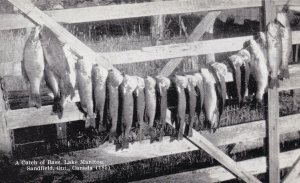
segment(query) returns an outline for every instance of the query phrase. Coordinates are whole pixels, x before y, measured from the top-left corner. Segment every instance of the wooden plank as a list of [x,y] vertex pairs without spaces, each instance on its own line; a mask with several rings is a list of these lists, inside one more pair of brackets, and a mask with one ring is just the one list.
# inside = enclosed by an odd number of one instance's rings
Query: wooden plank
[[7,111],[7,128],[10,129],[14,129],[27,127],[32,126],[39,126],[43,125],[61,123],[70,121],[83,120],[83,113],[79,111],[75,103],[67,103],[64,109],[64,114],[62,119],[60,119],[55,115],[51,115],[52,107],[53,106],[44,106],[39,109],[33,108],[26,108],[17,110]]
[[[215,20],[217,17],[221,12],[222,11],[217,11],[213,12],[209,12],[201,21],[196,27],[186,41],[187,43],[195,41],[199,41],[205,32],[214,24]],[[182,58],[177,58],[169,61],[163,68],[160,72],[161,75],[165,76],[169,76],[183,60]]]
[[[172,0],[174,1],[158,2],[149,2],[132,4],[116,5],[101,6],[70,9],[61,10],[45,11],[45,13],[57,21],[63,23],[75,23],[90,22],[131,18],[159,15],[189,13],[205,11],[212,11],[230,9],[239,8],[262,7],[262,0],[251,0],[237,1],[239,0],[229,2],[225,0],[219,1],[209,1],[187,0],[180,1]],[[2,14],[3,18],[0,19],[0,30],[6,30],[32,27],[35,25],[23,16],[14,14]],[[286,0],[276,0],[276,5],[284,5],[286,2]],[[295,0],[291,0],[288,4],[295,5],[299,5],[299,1]],[[295,9],[292,6],[291,9]],[[136,11],[131,11],[134,9]]]
[[[70,121],[83,120],[83,115],[78,109],[75,103],[67,103],[64,111],[64,115],[62,119],[58,119],[57,115],[50,115],[53,106],[44,106],[40,109],[31,108],[27,108],[15,110],[11,110],[7,111],[7,129],[14,129],[27,127],[44,125],[61,123]],[[225,127],[219,128],[213,135],[208,131],[202,131],[201,133],[210,141],[218,146],[232,144],[244,141],[252,141],[257,139],[266,137],[265,124],[265,119],[260,121],[252,122],[248,123]],[[293,132],[300,131],[300,123],[294,123],[300,118],[300,114],[296,114],[283,117],[281,117],[279,122],[280,132],[282,134]],[[233,135],[236,138],[232,138]]]
[[[220,182],[235,179],[235,176],[228,172],[224,167],[220,166],[214,166],[214,167],[198,169],[198,170],[184,172],[152,178],[139,181],[135,181],[135,183],[158,182],[170,182],[173,180],[179,180],[182,182]],[[266,173],[267,167],[266,156],[242,161],[236,163],[240,166],[245,168],[247,172],[249,172],[254,175]],[[282,169],[286,168],[291,167],[300,154],[300,149],[296,149],[298,150],[293,150],[285,152],[280,154],[280,168]]]
[[[163,15],[158,15],[156,16],[152,16],[151,19],[150,32],[151,30],[151,44],[152,46],[157,45],[163,45],[164,37],[165,20],[165,16]],[[162,0],[151,0],[154,2],[160,2],[164,0]]]
[[[239,178],[248,183],[253,182],[260,182],[257,178],[247,172],[244,168],[240,166],[233,160],[217,147],[206,138],[202,135],[193,129],[193,137],[186,137],[190,142],[196,146],[197,146],[203,150],[211,156],[228,169],[228,170]],[[171,124],[170,120],[166,122],[170,124],[171,126]]]
[[[104,60],[108,60],[112,64],[122,64],[126,63],[128,64],[133,63],[150,61],[164,59],[179,58],[171,62],[177,62],[183,57],[216,53],[221,53],[235,51],[240,50],[243,46],[244,42],[254,38],[251,36],[242,36],[244,37],[239,37],[220,39],[211,40],[203,41],[198,41],[190,43],[186,43],[172,44],[160,46],[146,47],[141,48],[141,50],[133,50],[117,52],[113,52],[99,53],[97,55],[99,59],[104,58]],[[3,62],[5,63],[0,63],[0,75],[5,76],[21,76],[21,64],[18,62],[11,62],[7,63]],[[300,44],[300,31],[293,31],[293,44]],[[173,65],[170,61],[167,65]],[[15,64],[12,66],[6,66],[10,64]],[[3,70],[4,67],[8,69]],[[167,71],[164,73],[168,73]]]
[[2,88],[2,78],[0,78],[0,152],[1,154],[5,154],[11,156],[12,154],[12,143],[10,135],[11,131],[7,128],[6,113],[5,103]]
[[92,63],[98,64],[102,66],[107,69],[115,69],[111,63],[103,57],[99,56],[91,49],[60,25],[53,19],[34,6],[30,1],[26,0],[21,1],[15,0],[7,0],[10,2],[25,14],[29,18],[39,25],[45,25],[55,33],[60,41],[64,44],[68,44],[73,51],[84,58]]
[[[141,17],[159,15],[175,14],[190,13],[204,11],[212,11],[219,10],[236,8],[253,7],[257,7],[262,6],[262,0],[245,0],[242,2],[238,1],[234,1],[228,2],[227,0],[213,1],[184,0],[184,1],[172,0],[174,1],[156,2],[150,2],[116,5],[101,6],[80,8],[60,10],[46,11],[44,12],[58,22],[63,23],[78,23],[120,19]],[[0,20],[0,30],[18,29],[19,28],[33,27],[34,25],[23,16],[22,15],[6,14]]]
[[[279,163],[280,145],[278,128],[279,116],[279,96],[278,89],[279,88],[276,87],[272,88],[268,88],[268,112],[267,129],[268,133],[267,137],[268,141],[268,170],[269,182],[272,183],[279,183],[280,181],[280,167]],[[273,0],[266,0],[264,5],[265,17],[265,26],[266,26],[275,19],[276,15],[276,6]]]
[[282,182],[283,183],[293,183],[298,182],[295,180],[299,177],[300,173],[300,157],[299,155],[298,159],[297,159],[292,167],[292,168],[289,173],[284,179]]

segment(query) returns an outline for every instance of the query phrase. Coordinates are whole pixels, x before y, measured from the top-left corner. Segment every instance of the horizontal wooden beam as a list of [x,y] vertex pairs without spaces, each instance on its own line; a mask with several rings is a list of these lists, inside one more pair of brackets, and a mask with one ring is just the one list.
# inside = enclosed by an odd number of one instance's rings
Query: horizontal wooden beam
[[[141,62],[151,61],[156,60],[176,58],[182,57],[202,55],[220,53],[236,51],[242,49],[244,42],[254,38],[252,36],[242,36],[244,37],[239,37],[220,39],[211,40],[203,41],[197,41],[190,43],[183,43],[164,45],[160,46],[144,47],[139,50],[133,50],[117,52],[112,52],[100,53],[96,54],[99,60],[104,60],[114,65],[117,64],[127,64]],[[12,75],[21,76],[21,64],[17,62],[10,62],[8,63],[0,63],[0,72],[0,76],[14,76]],[[300,31],[293,31],[293,44],[300,44]],[[78,49],[83,46],[78,45],[75,49]],[[66,39],[69,41],[66,37],[61,39]],[[14,64],[10,67],[9,64]],[[2,70],[1,68],[6,68]],[[73,43],[74,41],[70,42]]]
[[[121,19],[141,17],[158,15],[175,14],[191,13],[205,11],[210,11],[230,9],[241,8],[262,7],[262,0],[251,0],[237,1],[239,0],[229,2],[225,0],[215,1],[182,0],[180,1],[172,0],[174,1],[156,2],[150,2],[131,4],[115,5],[101,6],[80,8],[59,10],[45,11],[45,13],[54,19],[58,22],[65,23],[75,23],[90,22]],[[26,19],[23,15],[13,14],[1,14],[0,25],[0,30],[4,30],[17,29],[31,27],[35,26],[30,20]],[[282,5],[286,3],[286,0],[276,0],[276,5]],[[300,4],[297,0],[293,0],[289,3],[292,5],[300,5]],[[131,11],[134,9],[136,11]]]
[[[220,166],[213,166],[215,167],[205,168],[197,170],[185,172],[169,175],[147,179],[139,181],[135,181],[135,183],[158,182],[169,182],[169,180],[181,180],[181,182],[192,182],[190,181],[197,182],[220,182],[235,179],[235,176],[228,172],[224,167]],[[238,165],[245,168],[248,172],[254,175],[266,173],[267,166],[266,157],[257,158],[246,160],[238,162]],[[279,156],[280,162],[280,168],[282,169],[291,167],[300,154],[300,149],[296,149],[298,150],[293,150],[281,153]]]
[[[101,6],[80,8],[59,10],[47,11],[44,12],[58,22],[65,23],[77,23],[90,22],[121,19],[141,17],[158,15],[175,14],[191,13],[196,12],[229,9],[235,8],[256,7],[262,6],[262,0],[255,0],[233,1],[229,2],[225,0],[215,1],[182,0],[181,1],[173,0],[174,1],[154,2],[149,2],[129,4]],[[0,20],[0,30],[18,29],[21,28],[32,27],[35,25],[31,22],[22,15],[10,14],[5,14]]]

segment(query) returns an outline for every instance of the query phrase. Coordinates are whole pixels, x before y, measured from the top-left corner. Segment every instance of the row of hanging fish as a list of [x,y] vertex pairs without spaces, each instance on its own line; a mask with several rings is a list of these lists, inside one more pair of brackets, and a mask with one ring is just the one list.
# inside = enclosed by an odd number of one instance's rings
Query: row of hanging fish
[[279,80],[289,79],[289,74],[288,65],[292,60],[292,42],[291,29],[287,14],[287,6],[282,11],[277,13],[276,19],[268,24],[267,27],[266,34],[261,32],[255,39],[247,42],[246,49],[241,50],[229,57],[229,64],[232,68],[233,72],[234,80],[236,84],[237,96],[239,102],[243,102],[246,95],[249,95],[249,80],[250,76],[254,77],[256,84],[255,98],[258,103],[262,103],[263,95],[269,85],[269,88],[279,87]]
[[[57,114],[60,119],[63,115],[64,102],[68,96],[73,97],[77,88],[79,92],[81,107],[86,115],[86,128],[90,127],[104,129],[104,112],[108,110],[109,134],[110,143],[118,138],[117,129],[120,121],[124,148],[128,147],[129,133],[134,121],[134,116],[137,116],[141,138],[146,131],[145,126],[149,126],[148,133],[153,134],[155,125],[160,125],[160,141],[164,135],[164,129],[168,104],[168,96],[176,101],[175,110],[171,110],[175,116],[174,120],[177,127],[179,141],[185,135],[192,136],[192,127],[206,126],[214,131],[218,128],[223,111],[227,94],[225,78],[227,71],[227,65],[216,62],[209,64],[207,68],[193,74],[179,75],[174,75],[169,78],[161,76],[148,76],[144,78],[122,74],[115,70],[107,70],[98,65],[92,65],[89,61],[74,55],[67,45],[63,45],[49,28],[39,26],[33,29],[25,45],[23,65],[24,74],[30,84],[29,107],[41,107],[40,90],[40,85],[43,79],[54,94],[53,114]],[[261,102],[267,87],[279,87],[278,79],[289,78],[288,64],[291,59],[291,32],[286,12],[280,12],[274,21],[268,25],[266,34],[260,33],[257,39],[249,41],[247,48],[239,51],[229,57],[228,61],[233,73],[238,101],[242,102],[249,93],[249,82],[251,75],[256,81],[255,97],[257,102]],[[171,88],[175,89],[176,95],[168,95]],[[201,125],[200,115],[203,111],[205,119]],[[96,115],[100,116],[98,122],[94,121]],[[153,123],[158,115],[158,124]],[[186,123],[186,112],[189,116]]]
[[[63,109],[66,97],[70,96],[74,96],[74,90],[78,88],[80,99],[81,107],[86,114],[86,120],[85,124],[86,128],[92,127],[94,128],[98,127],[100,131],[104,129],[104,115],[107,105],[110,136],[109,134],[109,141],[114,141],[118,138],[117,130],[118,122],[121,121],[121,128],[124,147],[128,147],[129,137],[129,133],[133,123],[133,116],[136,115],[140,130],[141,139],[146,130],[144,126],[149,126],[149,133],[154,134],[155,119],[159,110],[160,141],[164,135],[164,129],[168,104],[168,90],[171,84],[175,86],[177,94],[177,112],[178,139],[182,139],[185,126],[189,129],[187,135],[192,136],[192,128],[196,120],[194,116],[196,112],[199,117],[202,107],[205,112],[206,120],[211,128],[217,128],[220,114],[224,106],[226,86],[224,77],[227,71],[226,66],[220,63],[215,63],[211,65],[210,71],[183,76],[176,75],[169,78],[161,76],[152,77],[148,76],[144,78],[122,74],[115,70],[107,70],[98,65],[93,65],[89,62],[81,58],[74,56],[66,46],[61,44],[51,30],[46,27],[36,27],[32,31],[25,45],[23,67],[25,75],[29,81],[30,85],[29,107],[41,107],[40,90],[40,85],[44,77],[44,79],[54,95],[53,113],[58,115],[60,119],[63,115]],[[185,125],[185,116],[188,107],[189,109],[189,122]],[[99,115],[99,121],[95,121],[95,115]],[[215,88],[215,82],[223,84],[218,84],[219,87]],[[201,107],[200,108],[196,111],[196,105]],[[220,101],[218,95],[223,97]],[[119,120],[120,115],[122,119]]]

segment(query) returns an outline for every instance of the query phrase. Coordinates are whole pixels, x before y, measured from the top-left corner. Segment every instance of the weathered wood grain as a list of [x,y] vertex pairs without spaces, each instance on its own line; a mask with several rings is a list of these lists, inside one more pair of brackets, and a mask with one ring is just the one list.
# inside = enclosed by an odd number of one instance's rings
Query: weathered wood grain
[[[59,10],[45,11],[46,14],[52,17],[57,21],[61,23],[75,23],[90,22],[110,20],[141,17],[158,15],[175,14],[189,13],[205,11],[212,11],[239,8],[262,7],[262,0],[226,1],[227,0],[213,1],[183,0],[179,1],[172,0],[174,1],[158,2],[149,2],[133,4],[116,5],[102,6],[90,7],[71,9]],[[20,28],[33,27],[34,25],[30,20],[26,19],[23,15],[9,14],[3,14],[0,20],[0,30],[18,29]],[[295,0],[288,1],[292,9],[298,10],[298,8],[292,6],[300,5],[299,1]],[[286,0],[276,0],[276,5],[284,5],[286,2]],[[131,11],[134,9],[136,11]]]
[[39,25],[44,25],[48,27],[58,38],[63,44],[68,44],[72,50],[74,52],[81,57],[82,57],[86,60],[92,63],[101,65],[102,66],[107,69],[115,69],[111,63],[109,61],[102,57],[97,55],[94,51],[83,43],[77,38],[69,32],[63,27],[55,21],[55,20],[44,13],[32,4],[30,1],[26,0],[21,1],[15,0],[7,0],[10,2],[25,14],[29,18]]
[[[186,41],[187,43],[195,41],[199,41],[205,32],[214,24],[215,20],[217,17],[221,12],[222,11],[215,11],[213,12],[209,12],[201,21],[196,27],[187,39]],[[183,58],[174,58],[176,59],[171,59],[162,69],[160,73],[160,75],[167,76],[169,76],[183,60]]]
[[292,168],[289,173],[284,179],[282,182],[283,183],[293,183],[298,181],[296,180],[300,178],[299,176],[300,174],[300,155],[296,161],[295,159],[295,162],[292,167]]
[[[201,180],[207,182],[207,181],[212,182],[220,182],[235,179],[235,176],[228,172],[224,167],[220,166],[215,166],[213,167],[200,169],[198,170],[190,171],[169,175],[138,181],[135,181],[135,183],[158,182],[171,182],[174,180],[181,180],[181,182],[201,182]],[[255,175],[259,174],[266,173],[267,168],[266,164],[267,164],[266,156],[247,160],[245,160],[238,162],[238,165],[244,167],[247,171]],[[286,168],[291,167],[300,154],[300,149],[296,149],[298,150],[293,150],[281,153],[279,157],[280,163],[280,168],[282,169]],[[299,180],[299,176],[298,178],[297,180]]]

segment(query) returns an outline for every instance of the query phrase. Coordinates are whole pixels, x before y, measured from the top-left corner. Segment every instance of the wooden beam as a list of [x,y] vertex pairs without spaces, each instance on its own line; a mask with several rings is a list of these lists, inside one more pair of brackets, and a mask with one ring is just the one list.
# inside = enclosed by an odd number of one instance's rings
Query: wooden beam
[[[208,1],[188,0],[180,1],[172,0],[174,1],[158,2],[149,2],[132,4],[116,5],[100,6],[80,8],[59,10],[47,11],[43,11],[48,15],[54,19],[58,22],[63,23],[78,23],[111,20],[130,18],[159,15],[174,14],[191,13],[205,11],[212,11],[230,9],[241,8],[262,7],[262,0],[251,0],[237,1],[239,0],[229,2],[225,0],[215,1]],[[1,14],[0,25],[0,30],[5,30],[25,28],[36,26],[33,23],[23,16],[14,14]],[[286,0],[276,0],[276,5],[284,5],[286,2]],[[298,0],[292,0],[288,3],[295,6],[300,4]],[[291,9],[295,9],[292,6]],[[131,11],[134,9],[136,11]]]
[[[201,21],[196,27],[186,41],[187,43],[195,41],[199,41],[205,32],[214,24],[215,20],[217,17],[221,12],[222,11],[217,11],[213,12],[209,12]],[[163,68],[160,72],[160,75],[167,76],[169,76],[183,60],[182,58],[177,58],[169,61]]]
[[29,18],[36,23],[40,25],[45,25],[55,33],[60,41],[64,44],[68,44],[73,51],[88,61],[92,63],[96,63],[102,66],[107,69],[115,69],[111,63],[106,59],[98,55],[91,49],[60,25],[53,19],[44,13],[36,7],[28,0],[19,1],[17,0],[7,0],[10,2],[20,10]]
[[0,152],[1,154],[5,154],[11,156],[12,154],[12,142],[10,134],[12,131],[7,128],[6,113],[5,103],[4,98],[2,87],[4,86],[2,78],[0,78]]
[[[104,60],[108,60],[112,64],[128,64],[133,63],[150,61],[163,59],[178,58],[179,61],[182,59],[178,57],[183,57],[201,55],[217,53],[221,53],[235,51],[240,50],[243,46],[244,42],[254,38],[251,36],[244,36],[240,37],[210,40],[204,41],[198,41],[190,43],[184,43],[164,45],[162,46],[144,47],[139,50],[134,50],[115,52],[98,53],[97,55],[99,59],[104,58]],[[0,64],[0,76],[21,76],[21,66],[20,62],[5,62]],[[300,44],[300,31],[292,31],[293,40],[293,44]],[[173,65],[170,61],[168,65]],[[173,62],[177,62],[177,59]],[[300,82],[296,82],[296,84]]]
[[[202,135],[193,129],[193,137],[186,137],[190,142],[196,146],[197,146],[203,150],[215,159],[225,167],[232,173],[238,177],[239,178],[248,183],[260,182],[257,178],[247,172],[244,168],[240,166],[233,160],[223,152],[206,138]],[[170,121],[166,121],[171,125],[172,125]]]
[[[221,182],[230,180],[235,179],[235,176],[228,172],[224,167],[220,166],[213,166],[215,167],[206,168],[174,174],[157,177],[133,182],[135,183],[158,182],[170,182],[170,180],[181,180],[181,182]],[[237,162],[238,165],[245,168],[247,172],[249,172],[254,175],[263,174],[261,173],[266,173],[267,167],[266,165],[267,163],[266,157],[260,157],[258,158],[250,159]],[[296,149],[298,150],[293,150],[285,152],[280,154],[280,168],[282,169],[286,168],[291,167],[300,154],[300,149]]]
[[10,129],[14,129],[27,127],[34,126],[38,126],[50,124],[62,123],[70,121],[82,120],[85,118],[84,117],[83,113],[79,111],[77,105],[74,103],[67,103],[64,109],[64,114],[62,119],[59,119],[57,115],[51,115],[52,107],[53,106],[44,106],[39,109],[31,108],[26,108],[17,110],[13,110],[7,111],[7,128]]
[[293,183],[297,182],[296,179],[299,178],[300,174],[300,157],[299,155],[298,159],[297,159],[292,167],[292,168],[289,173],[284,179],[282,182],[283,183]]
[[[100,6],[80,8],[60,10],[46,11],[44,12],[58,22],[63,23],[78,23],[120,19],[141,17],[150,16],[161,15],[174,14],[191,13],[205,11],[211,11],[236,8],[255,7],[262,6],[262,0],[255,0],[233,1],[229,2],[225,0],[213,1],[183,0],[185,1],[171,0],[173,1],[157,2],[150,2],[116,5]],[[18,29],[19,28],[33,27],[34,25],[22,15],[6,14],[0,20],[0,30]]]
[[[272,183],[279,183],[280,181],[280,167],[279,163],[280,145],[278,125],[279,119],[279,96],[278,89],[279,88],[276,87],[272,88],[268,88],[268,116],[267,125],[268,137],[267,135],[268,143],[268,168],[269,182]],[[275,19],[276,15],[276,6],[273,0],[265,0],[264,4],[265,20],[264,24],[266,26]]]

